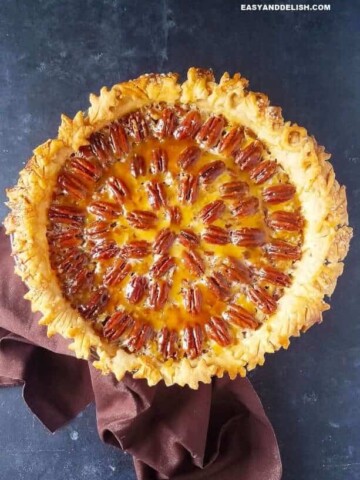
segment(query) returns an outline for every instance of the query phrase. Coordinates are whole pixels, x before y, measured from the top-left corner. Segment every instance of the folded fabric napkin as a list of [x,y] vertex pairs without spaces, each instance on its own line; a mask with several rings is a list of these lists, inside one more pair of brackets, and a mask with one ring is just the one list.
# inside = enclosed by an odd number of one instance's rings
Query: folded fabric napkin
[[238,378],[232,381],[227,377],[213,380],[209,385],[201,384],[197,391],[178,386],[166,387],[163,382],[154,387],[149,387],[145,381],[133,379],[130,375],[119,383],[112,375],[104,376],[89,363],[75,358],[67,347],[67,341],[58,335],[48,339],[45,327],[38,325],[39,315],[31,312],[30,303],[22,298],[27,288],[13,272],[14,266],[9,240],[0,228],[0,386],[23,385],[23,397],[32,411],[49,430],[55,431],[73,418],[91,402],[95,401],[99,434],[103,441],[132,453],[138,480],[174,479],[179,480],[279,480],[281,476],[281,462],[275,434],[258,397],[248,379]]

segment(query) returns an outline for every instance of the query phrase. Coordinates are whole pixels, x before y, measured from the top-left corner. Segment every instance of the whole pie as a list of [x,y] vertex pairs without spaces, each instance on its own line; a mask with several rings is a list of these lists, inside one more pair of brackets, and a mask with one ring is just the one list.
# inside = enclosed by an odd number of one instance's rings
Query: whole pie
[[232,378],[264,363],[264,355],[289,346],[290,336],[297,336],[322,318],[322,312],[329,308],[323,298],[333,293],[352,234],[348,221],[345,189],[335,179],[329,156],[303,128],[283,120],[280,108],[271,106],[266,95],[247,91],[247,81],[238,74],[230,77],[226,72],[217,84],[211,71],[190,68],[186,82],[180,84],[176,74],[152,74],[102,90],[99,96],[91,95],[89,111],[77,113],[73,119],[63,116],[58,137],[39,146],[21,174],[17,186],[8,191],[10,213],[4,224],[11,237],[17,272],[30,288],[26,298],[30,300],[34,311],[41,311],[49,335],[57,333],[73,340],[70,347],[79,358],[89,359],[104,373],[113,372],[119,380],[128,372],[152,385],[163,379],[166,384],[189,385],[193,388],[227,372]]

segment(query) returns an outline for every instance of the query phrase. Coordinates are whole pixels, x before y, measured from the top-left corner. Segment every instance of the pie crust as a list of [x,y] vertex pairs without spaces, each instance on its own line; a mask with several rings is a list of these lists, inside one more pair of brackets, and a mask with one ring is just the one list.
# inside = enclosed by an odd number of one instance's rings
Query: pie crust
[[69,347],[78,358],[89,359],[104,373],[113,372],[119,381],[127,371],[153,385],[163,379],[167,385],[188,385],[193,388],[227,372],[233,378],[264,363],[265,354],[288,347],[290,336],[297,336],[322,319],[322,312],[329,308],[323,297],[333,293],[352,235],[348,220],[345,188],[337,182],[327,153],[304,128],[283,120],[280,108],[271,106],[266,95],[247,91],[248,81],[236,73],[232,78],[226,72],[217,84],[210,70],[190,68],[185,83],[179,83],[177,74],[151,74],[101,90],[99,96],[90,95],[90,107],[86,113],[78,112],[72,120],[63,114],[58,136],[37,147],[20,176],[18,184],[7,192],[11,212],[5,220],[6,233],[11,235],[17,273],[30,289],[25,298],[31,301],[33,310],[42,313],[41,325],[46,325],[49,336],[58,333],[72,341]]

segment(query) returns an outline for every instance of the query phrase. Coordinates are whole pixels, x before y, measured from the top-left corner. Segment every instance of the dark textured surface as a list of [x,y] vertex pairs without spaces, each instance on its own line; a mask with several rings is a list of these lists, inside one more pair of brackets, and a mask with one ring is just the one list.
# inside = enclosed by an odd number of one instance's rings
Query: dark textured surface
[[[98,92],[100,87],[134,77],[147,71],[185,71],[191,65],[212,66],[217,76],[225,70],[238,71],[251,80],[251,89],[266,92],[274,104],[282,104],[284,116],[305,126],[331,152],[338,179],[347,185],[351,224],[357,229],[360,223],[359,203],[360,195],[359,85],[360,81],[360,6],[358,2],[327,1],[333,7],[331,13],[247,13],[240,10],[241,1],[177,1],[115,0],[101,1],[65,0],[24,1],[2,0],[0,19],[0,157],[1,219],[6,214],[4,188],[15,183],[18,172],[33,147],[56,134],[60,111],[71,115],[88,105],[88,92]],[[360,380],[359,263],[360,245],[355,237],[346,267],[322,326],[316,326],[300,339],[294,340],[289,351],[269,357],[264,367],[251,374],[251,378],[262,399],[277,434],[284,466],[284,480],[355,480],[360,478]],[[112,448],[103,446],[97,436],[94,409],[90,408],[68,427],[53,435],[48,433],[23,405],[20,388],[0,390],[0,480],[17,479],[87,480],[134,479],[131,459]]]

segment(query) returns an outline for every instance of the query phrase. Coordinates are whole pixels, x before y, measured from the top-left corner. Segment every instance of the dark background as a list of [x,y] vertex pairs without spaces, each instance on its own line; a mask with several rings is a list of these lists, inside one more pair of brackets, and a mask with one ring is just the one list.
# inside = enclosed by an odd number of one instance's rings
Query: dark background
[[[36,145],[56,135],[60,112],[74,115],[76,111],[88,107],[88,92],[98,92],[100,87],[135,77],[144,72],[179,71],[183,76],[189,66],[212,67],[218,77],[223,71],[240,72],[251,81],[251,88],[268,94],[273,104],[283,106],[284,117],[305,126],[333,155],[333,162],[339,181],[347,185],[350,219],[356,233],[359,224],[360,174],[359,106],[360,102],[360,4],[356,1],[349,2],[325,0],[332,8],[331,12],[315,13],[287,12],[263,13],[241,12],[241,0],[213,1],[85,0],[30,0],[26,1],[0,0],[0,218],[6,215],[4,188],[16,182],[18,172]],[[359,263],[360,245],[355,237],[347,262],[345,274],[341,278],[323,324],[315,327],[300,339],[293,340],[290,350],[269,357],[265,365],[249,375],[276,430],[283,461],[285,480],[354,480],[360,478],[360,374]],[[51,436],[22,402],[20,388],[0,390],[0,479],[102,480],[135,478],[130,457],[102,444],[97,436],[94,409],[90,407],[68,427]]]

